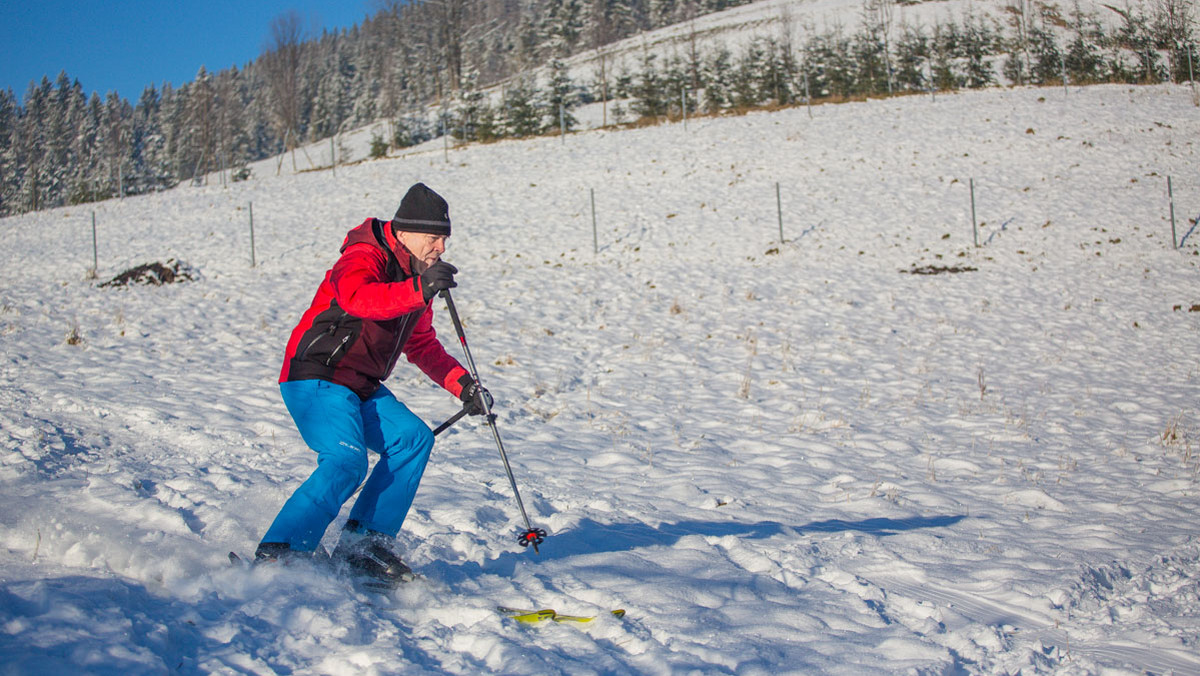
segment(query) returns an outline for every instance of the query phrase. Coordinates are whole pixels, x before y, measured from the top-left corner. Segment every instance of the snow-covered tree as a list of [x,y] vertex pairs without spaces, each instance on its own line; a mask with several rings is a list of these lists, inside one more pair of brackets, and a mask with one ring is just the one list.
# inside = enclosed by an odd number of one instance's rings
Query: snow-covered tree
[[15,210],[13,202],[17,193],[19,182],[19,165],[15,150],[15,145],[19,111],[19,102],[10,88],[0,89],[0,215],[12,214]]
[[1117,49],[1112,58],[1112,70],[1115,77],[1131,83],[1142,82],[1157,82],[1165,79],[1151,24],[1152,20],[1141,6],[1129,6],[1123,9],[1105,5],[1109,9],[1117,13],[1122,20],[1116,31],[1114,45]]
[[1105,41],[1104,30],[1095,16],[1085,12],[1077,0],[1073,8],[1070,26],[1071,32],[1064,57],[1067,74],[1071,82],[1077,84],[1087,84],[1098,81],[1102,77],[1103,59],[1099,46]]
[[543,130],[553,132],[559,130],[561,125],[568,131],[573,130],[578,123],[577,118],[572,114],[571,109],[577,106],[579,99],[577,90],[570,77],[568,68],[562,60],[556,58],[551,60],[549,67],[549,79],[543,93],[545,101],[542,107],[545,114]]
[[584,10],[581,0],[546,0],[541,28],[542,40],[544,47],[542,51],[554,59],[565,58],[574,52],[581,42],[584,28]]
[[675,22],[677,6],[675,0],[648,0],[648,12],[651,29],[666,26]]
[[633,101],[631,105],[632,112],[639,117],[657,117],[666,114],[666,99],[661,76],[656,65],[657,55],[649,50],[644,50],[639,70],[630,92]]
[[502,110],[503,126],[508,136],[521,138],[538,134],[542,128],[542,116],[537,104],[538,91],[530,81],[525,79],[519,79],[507,87],[503,95]]
[[[986,87],[995,83],[995,72],[988,57],[994,52],[996,41],[983,17],[970,12],[964,21],[961,40],[959,44],[960,54],[965,62],[963,70],[963,80],[966,86],[972,88]],[[1057,54],[1055,60],[1057,64]]]
[[[486,94],[478,88],[478,73],[471,71],[465,76],[462,87],[458,93],[453,115],[454,136],[464,141],[489,140],[495,135],[494,120]],[[481,125],[487,127],[481,133]]]
[[855,66],[850,54],[850,42],[844,35],[840,26],[835,26],[823,33],[812,35],[806,43],[806,65],[810,93],[813,98],[830,97],[844,98],[850,96],[855,89]]
[[852,57],[854,64],[854,92],[866,95],[884,93],[888,91],[889,85],[885,44],[882,38],[882,33],[878,27],[864,26],[854,37],[852,45]]
[[935,24],[930,46],[931,50],[930,66],[932,75],[932,84],[936,90],[954,90],[961,86],[961,80],[955,68],[954,59],[961,40],[956,24],[939,22]]
[[732,78],[733,58],[729,49],[722,44],[717,46],[704,61],[702,76],[704,91],[702,105],[707,112],[716,113],[732,104]]
[[[638,116],[675,114],[685,90],[689,104],[713,112],[731,107],[793,102],[806,90],[814,97],[843,97],[894,90],[990,86],[996,79],[992,64],[1003,60],[1005,78],[1013,83],[1058,81],[1065,70],[1071,82],[1181,80],[1200,67],[1195,28],[1195,0],[1149,0],[1144,4],[1103,4],[1119,21],[1108,36],[1097,19],[1078,8],[1064,19],[1054,5],[1033,0],[1003,0],[1004,24],[968,8],[964,21],[891,27],[891,0],[863,0],[862,26],[852,35],[833,20],[821,35],[808,28],[803,46],[792,44],[792,20],[784,10],[776,27],[736,55],[723,46],[702,48],[695,26],[682,29],[678,52],[669,58],[646,56],[626,64],[603,55],[599,73],[583,93],[568,81],[562,60],[584,48],[597,49],[653,25],[741,5],[737,0],[374,0],[374,13],[358,25],[307,39],[298,14],[283,14],[271,24],[264,53],[242,68],[199,72],[192,82],[148,88],[133,106],[113,94],[89,96],[66,74],[32,83],[21,101],[9,91],[0,95],[0,215],[70,202],[161,189],[209,171],[237,166],[382,119],[392,125],[383,138],[398,145],[422,142],[436,132],[426,113],[431,105],[453,110],[457,135],[485,139],[557,128],[559,101],[567,112],[579,100],[633,98],[628,107]],[[502,106],[488,106],[478,92],[506,80],[511,82]],[[530,72],[550,65],[549,91],[538,97]]]
[[929,42],[921,27],[905,24],[901,26],[899,38],[895,42],[895,82],[900,89],[912,91],[922,91],[928,88],[927,67],[929,59]]
[[1196,29],[1197,14],[1195,0],[1160,0],[1154,5],[1152,27],[1156,45],[1168,58],[1167,70],[1169,79],[1175,82],[1194,80],[1200,66],[1197,59],[1200,54],[1197,50]]

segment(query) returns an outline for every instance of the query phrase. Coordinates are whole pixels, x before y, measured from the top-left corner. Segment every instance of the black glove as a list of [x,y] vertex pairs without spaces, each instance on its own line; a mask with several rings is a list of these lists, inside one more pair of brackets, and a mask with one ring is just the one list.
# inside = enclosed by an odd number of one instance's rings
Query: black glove
[[457,285],[453,278],[454,274],[458,272],[457,268],[447,262],[439,260],[424,271],[420,275],[424,300],[428,302],[442,290],[456,287]]
[[470,416],[481,415],[491,408],[494,401],[487,389],[474,382],[465,386],[460,394],[460,398],[464,403],[464,408]]

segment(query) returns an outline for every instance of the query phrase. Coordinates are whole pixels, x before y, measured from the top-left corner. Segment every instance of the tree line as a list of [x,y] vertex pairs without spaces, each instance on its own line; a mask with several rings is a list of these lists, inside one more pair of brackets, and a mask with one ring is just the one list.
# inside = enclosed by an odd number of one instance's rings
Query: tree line
[[616,100],[610,111],[606,108],[605,123],[622,123],[795,104],[815,100],[845,100],[862,97],[987,87],[1005,83],[1020,85],[1193,82],[1200,63],[1191,0],[1161,0],[1157,5],[1120,8],[1103,6],[1114,15],[1107,28],[1096,13],[1083,10],[1077,2],[1067,14],[1055,6],[1028,3],[1008,5],[998,18],[968,10],[956,20],[937,21],[931,26],[892,22],[894,7],[886,0],[866,0],[854,31],[836,23],[817,29],[782,16],[776,34],[754,38],[736,52],[719,43],[702,50],[693,41],[667,55],[647,49],[632,62],[597,70],[592,81],[573,84],[560,60],[552,59],[539,79],[524,75],[509,83],[498,98],[488,99],[468,82],[458,93],[453,107],[441,112],[438,120],[401,119],[391,145],[404,145],[409,139],[426,140],[444,129],[457,138],[480,141],[570,130],[576,122],[569,109],[580,104]]
[[379,119],[400,119],[458,91],[466,80],[492,83],[555,57],[563,57],[691,16],[721,10],[747,0],[376,0],[376,12],[356,27],[309,36],[298,13],[284,13],[270,24],[265,51],[251,63],[214,72],[201,68],[191,83],[149,85],[132,104],[115,93],[86,95],[82,85],[65,73],[32,82],[21,99],[10,89],[0,91],[0,215],[166,189],[224,168],[235,178],[247,176],[247,164]]
[[[470,142],[528,136],[576,126],[572,108],[592,101],[614,102],[604,113],[612,123],[700,112],[711,113],[804,101],[988,86],[1002,82],[1021,84],[1191,81],[1197,58],[1192,0],[1153,0],[1154,4],[1107,8],[1115,19],[1108,22],[1076,5],[1068,12],[1029,0],[1012,0],[999,18],[971,12],[930,26],[894,23],[895,0],[865,0],[855,28],[834,24],[817,28],[782,14],[775,34],[753,40],[735,53],[719,44],[702,49],[694,37],[667,55],[647,50],[632,63],[604,60],[588,81],[572,80],[564,59],[637,33],[736,5],[745,0],[430,0],[418,3],[382,0],[375,14],[354,27],[308,38],[298,13],[285,13],[270,23],[267,47],[254,62],[213,73],[201,68],[191,83],[147,87],[133,104],[113,93],[89,96],[66,74],[32,83],[21,101],[10,90],[0,91],[0,215],[162,190],[222,169],[233,181],[248,176],[247,163],[293,150],[305,143],[335,137],[348,128],[387,119],[389,132],[372,140],[372,156],[447,133]],[[485,92],[502,82],[498,97]]]

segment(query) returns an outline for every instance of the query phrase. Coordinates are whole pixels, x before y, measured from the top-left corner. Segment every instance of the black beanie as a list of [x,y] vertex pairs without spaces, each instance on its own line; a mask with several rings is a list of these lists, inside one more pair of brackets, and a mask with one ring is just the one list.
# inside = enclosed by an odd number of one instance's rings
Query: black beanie
[[391,222],[392,230],[423,233],[445,236],[451,236],[451,223],[448,213],[448,205],[442,197],[422,183],[417,183],[411,187],[403,198]]

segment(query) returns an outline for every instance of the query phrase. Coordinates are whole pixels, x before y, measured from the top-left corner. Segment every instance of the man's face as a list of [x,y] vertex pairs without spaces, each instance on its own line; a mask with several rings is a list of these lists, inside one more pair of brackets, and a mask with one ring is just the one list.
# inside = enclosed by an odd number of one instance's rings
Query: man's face
[[432,265],[437,262],[445,251],[447,236],[413,232],[400,231],[395,234],[398,241],[402,244],[418,259],[422,261],[427,265]]

